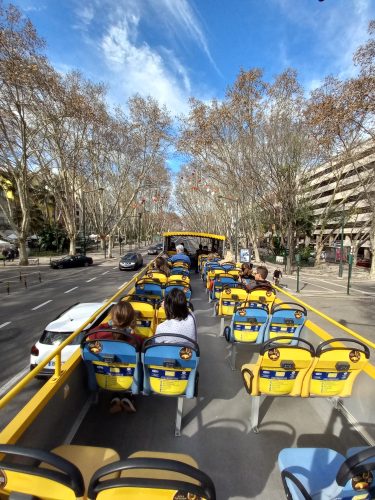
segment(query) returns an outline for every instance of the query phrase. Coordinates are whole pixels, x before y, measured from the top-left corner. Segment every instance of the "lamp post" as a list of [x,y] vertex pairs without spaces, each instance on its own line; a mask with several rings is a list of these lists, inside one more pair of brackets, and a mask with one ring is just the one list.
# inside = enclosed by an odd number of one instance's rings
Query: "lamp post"
[[238,198],[234,198],[228,197],[222,195],[218,195],[218,198],[227,200],[232,201],[236,203],[236,210],[235,229],[235,259],[237,263],[238,251],[238,229],[239,209],[239,200]]
[[341,223],[341,234],[340,253],[339,273],[339,277],[342,278],[343,276],[343,261],[344,241],[344,232],[345,204],[343,204],[342,216]]
[[85,198],[85,194],[97,192],[103,193],[104,189],[104,188],[101,187],[96,189],[88,191],[81,191],[82,197],[82,215],[83,235],[83,254],[86,255],[86,213]]

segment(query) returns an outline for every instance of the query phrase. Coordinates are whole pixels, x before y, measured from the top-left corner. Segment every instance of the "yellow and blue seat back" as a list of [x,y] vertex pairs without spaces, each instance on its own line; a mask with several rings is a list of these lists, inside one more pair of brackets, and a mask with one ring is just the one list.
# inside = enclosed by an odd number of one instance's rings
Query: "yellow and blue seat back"
[[207,273],[212,269],[217,268],[221,268],[217,258],[217,260],[211,260],[207,261],[204,263],[201,275],[203,281],[206,281],[207,279]]
[[157,299],[161,299],[163,296],[163,287],[160,281],[156,281],[156,279],[152,278],[142,278],[136,282],[135,289],[135,294],[139,296],[144,295],[151,298]]
[[219,275],[226,274],[226,273],[225,269],[219,266],[214,266],[216,267],[211,268],[207,271],[206,278],[206,288],[209,289],[211,288],[211,282],[215,280]]
[[[120,330],[118,330],[122,335],[127,337],[126,341],[122,340],[96,339],[90,340],[88,337],[93,334],[88,333],[82,340],[81,345],[81,354],[87,368],[89,389],[95,391],[102,389],[109,391],[128,391],[138,395],[141,389],[142,371],[140,363],[141,356],[140,355],[141,346],[137,338],[129,334],[125,334]],[[107,329],[98,330],[94,333],[110,331]],[[110,332],[117,332],[114,328]]]
[[[22,498],[48,498],[50,500],[69,500],[84,499],[85,487],[82,475],[78,467],[69,461],[53,453],[40,450],[21,447],[20,446],[0,444],[0,453],[4,455],[0,462],[0,492],[1,498],[7,498],[12,495],[16,498],[21,498],[15,494],[24,495]],[[45,463],[52,468],[41,467],[35,464]]]
[[[198,344],[187,337],[181,335],[163,333],[147,340],[144,344],[142,352],[143,378],[144,376],[143,389],[144,395],[157,394],[167,396],[183,396],[187,398],[192,398],[196,396],[197,368],[199,363],[200,353]],[[157,343],[159,337],[163,337],[163,343]],[[171,338],[171,343],[164,342],[167,337]]]
[[270,312],[276,297],[276,292],[274,288],[269,284],[264,285],[259,285],[259,287],[249,290],[249,300],[253,302],[260,302],[267,305]]
[[215,276],[212,289],[210,291],[210,297],[212,300],[217,299],[219,299],[219,295],[222,291],[224,286],[226,285],[230,285],[236,283],[236,281],[234,277],[227,273],[220,273],[219,275]]
[[156,283],[160,283],[162,285],[166,283],[167,281],[167,275],[159,270],[151,269],[149,270],[148,270],[145,277],[146,277]]
[[[316,350],[316,356],[314,362],[306,376],[302,391],[302,395],[306,397],[312,396],[335,397],[347,397],[351,395],[355,379],[367,364],[370,356],[369,348],[364,344],[358,340],[345,338],[338,338],[328,340],[320,344]],[[337,342],[349,345],[347,346],[333,346]]]
[[169,280],[164,290],[165,296],[167,296],[170,291],[174,288],[177,288],[181,290],[185,293],[186,297],[187,300],[190,301],[192,292],[191,293],[191,288],[189,283],[180,281],[181,280]]
[[156,326],[155,323],[155,313],[156,303],[161,299],[154,298],[148,295],[128,295],[123,299],[130,302],[136,314],[136,332],[146,338],[150,337],[154,334]]
[[311,343],[303,339],[298,339],[298,343],[293,346],[283,343],[285,337],[281,336],[266,342],[261,346],[259,357],[255,364],[247,364],[243,365],[241,371],[245,387],[248,393],[253,396],[265,395],[278,396],[301,396],[303,382],[306,375],[313,362],[315,353],[314,348]]
[[297,343],[297,339],[300,335],[307,317],[307,311],[305,307],[295,303],[280,303],[271,307],[271,312],[269,322],[265,334],[264,341],[269,340],[281,335],[285,337],[290,336],[290,340],[284,342],[293,345]]
[[190,286],[190,278],[188,274],[174,274],[169,277],[166,285],[169,286],[167,285],[171,282],[179,282],[183,284],[186,284]]
[[235,309],[230,326],[225,327],[224,331],[224,335],[227,341],[233,343],[251,343],[258,344],[262,343],[269,318],[267,305],[256,302],[249,302],[247,301],[237,306]]
[[189,265],[185,260],[174,260],[174,261],[170,263],[172,263],[172,269],[175,268],[183,268],[187,270],[188,270],[190,266]]
[[222,291],[219,295],[219,301],[215,305],[216,311],[218,315],[223,316],[232,316],[234,312],[235,307],[242,302],[246,301],[248,297],[248,293],[244,286],[240,283],[235,283],[224,287]]
[[[215,486],[210,478],[203,472],[199,470],[196,462],[189,456],[182,454],[141,451],[132,454],[128,459],[113,463],[98,470],[91,479],[88,490],[88,497],[93,500],[142,500],[157,499],[162,500],[185,499],[216,500]],[[120,472],[120,478],[114,481],[107,475]]]
[[348,450],[345,456],[334,450],[327,448],[284,448],[279,454],[278,463],[285,492],[288,499],[297,500],[304,498],[317,498],[355,500],[369,500],[374,497],[375,478],[375,447],[359,447]]

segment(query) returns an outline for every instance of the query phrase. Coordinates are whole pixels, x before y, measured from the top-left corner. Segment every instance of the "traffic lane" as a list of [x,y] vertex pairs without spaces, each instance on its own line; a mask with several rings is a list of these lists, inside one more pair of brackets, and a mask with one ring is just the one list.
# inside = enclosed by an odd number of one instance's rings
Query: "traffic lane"
[[[97,284],[90,280],[81,281],[77,287],[71,287],[75,283],[70,280],[48,283],[36,294],[24,295],[21,308],[16,296],[10,299],[7,308],[7,316],[2,315],[5,324],[0,330],[0,362],[3,367],[0,377],[0,387],[10,378],[24,369],[29,360],[31,346],[37,341],[46,325],[67,309],[78,302],[100,302],[110,298],[126,282],[130,281],[139,271],[133,272],[128,271],[122,272],[118,270],[108,270],[109,272]],[[74,289],[68,294],[64,293],[70,288]]]
[[6,286],[9,284],[10,290],[9,296],[15,293],[27,292],[29,288],[33,288],[46,281],[52,282],[65,280],[69,277],[79,276],[83,273],[87,273],[89,275],[95,276],[99,267],[100,270],[101,266],[100,263],[98,266],[94,266],[78,268],[70,268],[59,270],[53,270],[47,267],[45,267],[43,272],[37,273],[35,272],[27,274],[22,274],[18,276],[13,274],[12,276],[12,280],[7,280],[3,281],[3,287],[0,286],[0,292],[7,292]]

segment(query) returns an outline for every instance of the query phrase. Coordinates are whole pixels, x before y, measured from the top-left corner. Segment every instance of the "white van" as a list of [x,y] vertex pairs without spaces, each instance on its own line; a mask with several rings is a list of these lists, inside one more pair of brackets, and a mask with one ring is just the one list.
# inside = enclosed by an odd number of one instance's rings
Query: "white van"
[[[88,320],[99,308],[103,306],[104,302],[97,302],[93,303],[77,303],[70,307],[62,313],[53,321],[47,325],[40,338],[31,348],[30,365],[31,370],[37,366],[40,362],[63,342],[70,335]],[[62,350],[62,364],[79,348],[82,337],[89,329],[99,325],[108,314],[114,303],[111,303],[99,316],[95,321],[87,326],[83,332],[75,338],[73,342]],[[53,359],[39,374],[39,377],[47,377],[53,375],[55,362]]]

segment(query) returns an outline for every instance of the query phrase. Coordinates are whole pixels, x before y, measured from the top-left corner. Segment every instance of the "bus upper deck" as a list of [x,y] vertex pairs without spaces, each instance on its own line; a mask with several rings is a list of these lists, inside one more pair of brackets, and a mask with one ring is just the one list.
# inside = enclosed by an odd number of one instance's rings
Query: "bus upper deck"
[[[199,380],[195,397],[184,399],[184,406],[180,405],[178,394],[145,396],[141,387],[135,393],[137,413],[109,413],[109,403],[113,395],[112,390],[101,390],[96,398],[88,386],[86,368],[78,351],[62,367],[58,361],[63,343],[51,357],[56,357],[55,374],[0,433],[0,447],[10,444],[46,451],[55,450],[58,455],[78,464],[87,483],[100,466],[132,457],[125,472],[112,467],[106,472],[111,475],[105,485],[95,476],[90,489],[91,498],[214,498],[214,482],[217,499],[282,498],[284,494],[277,460],[280,450],[290,448],[323,448],[346,454],[348,450],[374,444],[375,438],[372,395],[375,368],[367,358],[372,343],[343,330],[341,340],[327,345],[329,355],[332,347],[337,348],[333,364],[313,369],[312,363],[329,363],[319,346],[322,341],[331,341],[330,323],[314,314],[307,308],[307,318],[300,307],[277,304],[281,301],[299,303],[299,299],[278,288],[274,305],[266,289],[256,297],[232,281],[224,282],[228,269],[220,269],[220,263],[211,263],[217,270],[217,283],[223,287],[216,297],[207,293],[207,268],[205,276],[202,261],[200,274],[190,272],[191,298],[198,329],[199,359]],[[152,330],[163,319],[158,299],[145,293],[139,298],[140,321],[148,322],[147,309],[153,315],[148,326]],[[109,300],[129,300],[137,293],[136,282],[148,276],[146,268]],[[0,466],[0,495],[9,496],[3,483],[23,485],[19,491],[29,491],[20,476],[14,477],[9,469]],[[296,355],[289,343],[291,333],[296,332],[302,315],[304,322],[299,333],[310,345]],[[50,482],[38,485],[33,498],[69,498],[66,493],[54,492]],[[1,408],[8,404],[19,391],[43,367],[43,363],[0,401]],[[173,372],[177,367],[169,351],[164,361],[164,372]],[[343,337],[358,340],[358,344],[349,344],[348,361],[340,359],[347,341]],[[308,374],[315,385],[307,389],[298,374]],[[35,478],[35,463],[46,462],[48,457],[36,453],[31,474]],[[352,386],[345,383],[360,364],[360,369]],[[234,331],[240,340],[257,338],[260,342],[230,341]],[[182,416],[181,435],[175,438],[175,424]],[[168,234],[167,238],[192,238],[192,234]],[[322,466],[331,457],[328,453],[323,457],[315,452]],[[197,475],[189,466],[197,465],[206,475]],[[250,377],[257,378],[257,386],[249,384]],[[111,481],[111,495],[103,489]],[[271,358],[277,358],[275,368],[270,368]],[[144,360],[140,352],[138,362],[141,367]],[[179,462],[159,462],[162,458]],[[165,284],[158,284],[165,294]],[[108,354],[105,362],[111,361]]]

